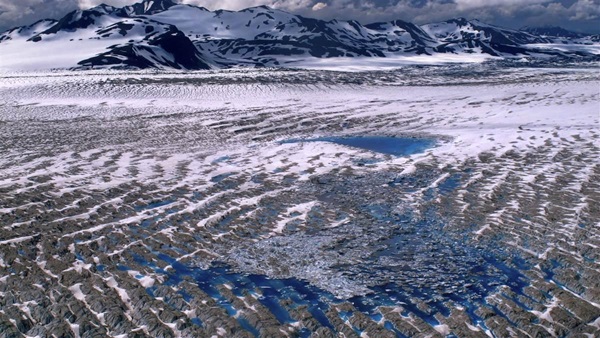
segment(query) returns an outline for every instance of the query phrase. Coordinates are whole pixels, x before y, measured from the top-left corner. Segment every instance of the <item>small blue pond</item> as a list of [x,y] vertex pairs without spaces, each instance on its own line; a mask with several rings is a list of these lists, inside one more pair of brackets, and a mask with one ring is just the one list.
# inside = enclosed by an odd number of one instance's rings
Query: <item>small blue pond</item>
[[405,138],[381,136],[368,136],[364,137],[324,137],[308,139],[292,139],[280,142],[284,144],[289,143],[314,142],[329,142],[356,148],[369,150],[375,152],[397,156],[406,156],[422,152],[436,144],[435,140],[419,138]]

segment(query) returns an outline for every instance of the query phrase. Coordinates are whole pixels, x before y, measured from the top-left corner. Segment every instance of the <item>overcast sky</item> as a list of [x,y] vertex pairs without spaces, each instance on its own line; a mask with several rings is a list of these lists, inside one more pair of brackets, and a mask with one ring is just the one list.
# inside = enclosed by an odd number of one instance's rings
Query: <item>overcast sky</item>
[[[353,0],[176,0],[174,1],[202,6],[212,10],[217,9],[237,10],[258,5],[266,5],[309,17],[325,19],[354,19],[364,24],[366,23],[399,19],[420,24],[441,21],[456,17],[465,17],[469,19],[477,19],[489,23],[512,28],[519,28],[525,26],[557,25],[573,30],[600,34],[600,0],[419,0],[369,0],[365,1]],[[0,0],[0,31],[16,26],[28,24],[43,18],[51,18],[58,19],[70,11],[78,8],[85,9],[103,3],[118,6],[122,6],[141,1],[131,0]]]

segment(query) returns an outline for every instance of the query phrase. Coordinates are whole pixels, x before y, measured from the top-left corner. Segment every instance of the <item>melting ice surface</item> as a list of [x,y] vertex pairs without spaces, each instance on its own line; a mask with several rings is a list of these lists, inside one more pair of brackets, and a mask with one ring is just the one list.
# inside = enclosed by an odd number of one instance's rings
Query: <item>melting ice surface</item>
[[[449,315],[453,304],[460,305],[475,324],[485,329],[485,325],[476,310],[482,306],[490,307],[485,298],[502,284],[520,297],[528,297],[523,291],[529,280],[519,271],[529,269],[518,264],[521,258],[499,248],[482,248],[473,246],[456,237],[449,237],[444,230],[444,223],[433,206],[421,212],[423,218],[413,218],[408,210],[405,214],[396,214],[388,199],[374,203],[356,197],[355,205],[374,227],[384,226],[395,228],[379,243],[372,243],[372,253],[352,269],[348,268],[347,275],[352,276],[356,273],[377,277],[383,268],[390,275],[403,277],[393,281],[368,287],[371,292],[344,300],[336,298],[332,293],[296,278],[278,279],[261,275],[238,273],[225,264],[218,263],[207,269],[182,264],[175,258],[160,252],[151,252],[157,256],[151,259],[133,254],[135,262],[145,266],[166,277],[165,285],[176,285],[189,278],[196,281],[198,287],[237,320],[239,325],[256,337],[260,336],[259,329],[253,326],[243,315],[239,316],[234,304],[218,289],[226,283],[235,296],[242,297],[249,293],[257,296],[257,300],[271,312],[280,323],[292,323],[296,321],[291,315],[290,310],[303,306],[320,325],[335,330],[334,324],[326,316],[331,307],[344,302],[350,302],[356,310],[383,324],[398,337],[406,337],[380,311],[379,306],[402,306],[402,316],[407,316],[411,313],[433,326],[440,324],[435,314]],[[427,139],[384,137],[323,137],[323,138],[288,140],[281,143],[316,142],[330,142],[396,156],[405,156],[421,152],[435,144],[435,140]],[[452,175],[425,192],[426,200],[442,195],[452,194],[459,186],[466,172]],[[403,176],[389,185],[408,192],[425,184],[436,175]],[[155,264],[156,259],[168,263],[171,268],[166,272]],[[305,327],[297,335],[301,337],[307,337],[314,333]],[[212,177],[216,183],[225,180],[230,173]],[[345,321],[352,316],[352,312],[340,312],[339,317]],[[423,300],[427,305],[426,310],[414,300]],[[152,286],[146,290],[153,296],[157,288]],[[194,325],[203,326],[201,319],[194,318]],[[169,202],[157,201],[150,205],[165,205]],[[371,181],[365,180],[363,188],[368,189]],[[386,262],[406,262],[406,264],[388,264]],[[191,295],[182,293],[187,302]],[[127,266],[118,266],[122,270],[129,270]],[[347,188],[342,185],[337,192]],[[101,272],[105,267],[97,267]],[[359,330],[353,327],[359,335]]]
[[417,138],[405,138],[382,136],[366,136],[364,137],[324,137],[308,139],[294,139],[283,141],[282,143],[318,142],[328,142],[371,151],[396,156],[406,156],[422,152],[426,149],[435,145],[435,141],[431,139]]
[[[260,336],[259,330],[242,316],[237,316],[238,311],[229,300],[224,297],[219,290],[220,285],[227,284],[235,296],[244,297],[248,292],[254,294],[258,290],[262,291],[257,300],[268,309],[280,323],[292,323],[296,321],[280,302],[285,299],[290,308],[306,306],[309,313],[323,326],[336,331],[326,314],[332,305],[344,302],[325,290],[320,289],[296,278],[280,279],[273,279],[260,275],[247,275],[233,272],[226,266],[219,265],[206,269],[184,265],[173,258],[161,253],[155,252],[158,259],[169,263],[172,268],[168,271],[160,269],[152,261],[134,254],[135,262],[151,268],[167,277],[166,285],[177,285],[187,277],[191,277],[196,281],[199,288],[212,298],[232,316],[236,318],[240,325],[256,337]],[[378,321],[384,318],[377,308],[381,306],[393,306],[401,304],[404,309],[403,316],[407,316],[410,312],[432,325],[440,324],[434,315],[436,311],[447,316],[450,310],[444,302],[450,300],[466,308],[467,313],[476,324],[483,325],[482,321],[475,311],[485,296],[498,285],[505,284],[513,291],[525,297],[522,290],[526,283],[522,274],[517,270],[492,257],[483,257],[482,266],[476,267],[482,272],[492,266],[502,271],[499,277],[481,275],[482,280],[466,293],[447,294],[440,298],[435,296],[436,292],[428,288],[412,288],[392,283],[371,288],[373,293],[348,299],[359,311]],[[422,310],[411,298],[426,299],[428,304],[434,311]],[[386,320],[385,327],[395,333],[397,337],[407,337],[398,331],[392,323]],[[308,337],[312,334],[307,328],[299,332],[299,337]],[[353,314],[342,311],[339,315],[344,321]],[[154,297],[155,285],[147,289],[148,293]],[[180,291],[186,301],[191,301],[190,295]],[[193,323],[202,327],[202,322],[197,317]],[[129,270],[124,266],[120,266],[123,271]]]

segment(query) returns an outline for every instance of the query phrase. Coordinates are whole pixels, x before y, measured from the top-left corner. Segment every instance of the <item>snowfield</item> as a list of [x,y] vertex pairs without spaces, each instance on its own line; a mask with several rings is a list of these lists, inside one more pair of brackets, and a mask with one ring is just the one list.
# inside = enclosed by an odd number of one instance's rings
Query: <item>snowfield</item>
[[[588,66],[513,68],[487,64],[408,67],[397,70],[346,73],[320,70],[243,70],[185,72],[131,71],[0,73],[0,330],[29,336],[94,334],[116,337],[134,332],[147,336],[184,337],[308,336],[437,337],[453,334],[460,337],[595,336],[600,330],[600,256],[600,101],[598,69]],[[305,139],[371,136],[433,141],[433,146],[407,156],[396,156],[325,141],[301,142]]]

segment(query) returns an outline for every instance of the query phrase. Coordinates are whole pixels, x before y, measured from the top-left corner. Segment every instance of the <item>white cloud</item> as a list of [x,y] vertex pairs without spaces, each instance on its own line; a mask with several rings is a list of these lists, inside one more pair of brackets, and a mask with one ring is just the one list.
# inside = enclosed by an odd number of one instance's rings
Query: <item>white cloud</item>
[[77,8],[77,0],[52,0],[50,4],[45,0],[0,0],[0,31],[16,26],[29,24],[41,19],[48,18],[59,18],[63,16],[67,13]]
[[183,3],[207,8],[211,10],[221,9],[232,10],[238,10],[250,7],[264,5],[271,5],[273,1],[269,0],[184,0]]
[[600,18],[600,1],[596,0],[580,0],[575,3],[569,8],[571,13],[570,20],[592,20]]
[[78,0],[78,7],[81,9],[88,9],[97,6],[101,4],[105,4],[117,7],[121,7],[129,5],[136,2],[137,1],[127,0]]
[[183,0],[182,3],[195,5],[207,8],[211,10],[221,9],[232,10],[239,10],[255,6],[265,5],[274,8],[291,11],[300,10],[310,8],[313,4],[314,0]]
[[313,11],[318,11],[323,9],[328,6],[328,5],[322,2],[319,2],[315,4],[312,8]]
[[523,7],[528,5],[535,4],[551,2],[551,0],[453,0],[456,4],[457,10],[462,11],[484,8],[495,7],[502,9],[504,7],[512,7],[516,6]]

